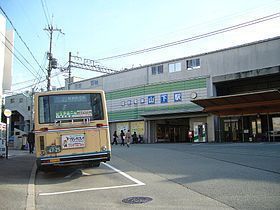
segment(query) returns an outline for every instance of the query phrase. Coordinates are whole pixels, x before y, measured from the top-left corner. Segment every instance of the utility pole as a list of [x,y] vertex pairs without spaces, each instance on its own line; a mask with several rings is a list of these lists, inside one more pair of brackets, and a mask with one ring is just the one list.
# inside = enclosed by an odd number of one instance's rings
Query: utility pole
[[68,74],[68,90],[70,90],[71,82],[71,52],[69,52],[69,59]]
[[30,110],[30,125],[29,132],[30,132],[34,129],[33,126],[34,125],[33,118],[33,113],[34,107],[33,100],[35,92],[35,88],[32,88],[31,96],[30,99],[31,97]]
[[47,72],[47,91],[50,91],[50,82],[52,67],[53,56],[52,55],[52,38],[53,32],[57,31],[63,34],[64,34],[61,29],[53,28],[53,26],[52,25],[48,25],[48,28],[44,28],[45,31],[49,32],[50,36],[50,41],[48,57],[49,62]]

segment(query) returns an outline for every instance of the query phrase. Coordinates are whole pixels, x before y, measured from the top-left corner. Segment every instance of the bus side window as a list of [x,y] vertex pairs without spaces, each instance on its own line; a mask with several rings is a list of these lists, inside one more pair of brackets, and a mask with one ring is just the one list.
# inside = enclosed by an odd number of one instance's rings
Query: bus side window
[[99,120],[103,119],[103,112],[102,108],[101,95],[99,94],[93,94],[92,97],[92,107],[93,117],[95,120]]

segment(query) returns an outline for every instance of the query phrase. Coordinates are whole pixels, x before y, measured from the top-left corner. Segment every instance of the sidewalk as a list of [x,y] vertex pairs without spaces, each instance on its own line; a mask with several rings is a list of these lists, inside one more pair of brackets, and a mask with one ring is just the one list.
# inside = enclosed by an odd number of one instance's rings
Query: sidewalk
[[0,197],[1,209],[26,209],[27,188],[28,190],[29,179],[31,174],[32,168],[35,162],[35,154],[29,154],[29,151],[25,150],[9,150],[8,152],[9,156],[8,159],[4,158],[0,158]]

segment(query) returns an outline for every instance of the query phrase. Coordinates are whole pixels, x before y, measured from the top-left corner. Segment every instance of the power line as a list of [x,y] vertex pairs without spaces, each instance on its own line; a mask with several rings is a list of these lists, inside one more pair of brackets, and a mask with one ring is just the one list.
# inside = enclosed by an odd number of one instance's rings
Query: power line
[[47,25],[50,25],[50,21],[48,13],[46,11],[45,6],[43,2],[43,0],[41,0],[41,2],[43,10],[47,23]]
[[38,77],[34,74],[35,73],[31,71],[19,58],[6,44],[5,42],[1,41],[5,46],[15,57],[30,73],[36,78]]
[[[16,91],[26,89],[31,87],[35,87],[35,86],[44,82],[48,79],[46,78],[42,80],[41,80],[34,84],[19,88],[15,90],[12,91]],[[52,78],[58,76],[64,72],[58,72],[58,73],[52,76]]]
[[[51,19],[49,13],[50,15],[48,8],[48,6],[46,0],[44,0],[45,5],[46,9],[46,12],[48,16],[49,20]],[[51,23],[52,25],[52,22]]]
[[40,65],[35,57],[29,48],[26,43],[22,38],[15,27],[10,19],[5,12],[1,6],[0,7],[0,8],[3,13],[9,22],[16,33],[19,37],[20,39],[28,50],[31,55],[35,61],[42,71],[44,71],[42,67]]
[[99,59],[97,59],[97,61],[114,59],[126,57],[140,54],[157,50],[178,45],[189,42],[208,37],[234,30],[256,24],[280,17],[280,13],[276,13],[256,19],[239,24],[224,28],[206,33],[188,38],[168,43],[152,47],[134,51],[113,56],[106,57]]
[[[9,42],[9,43],[13,48],[24,60],[27,64],[29,64],[30,67],[34,70],[37,75],[39,75],[39,72],[36,72],[36,70],[25,57],[21,54],[19,50],[17,50],[13,44],[14,43],[10,43],[12,42],[0,31],[1,35],[5,38],[5,40]],[[44,73],[46,74],[45,71]]]
[[31,80],[21,81],[23,82],[14,83],[13,86],[15,86],[23,84],[28,83],[34,80],[35,79],[29,79]]
[[[41,61],[41,66],[45,66],[46,64],[47,59],[46,58],[47,53],[46,52],[43,56],[42,63]],[[41,72],[41,74],[39,78],[38,77],[38,82],[43,78],[43,74],[48,75],[44,72]],[[34,80],[34,89],[36,86],[35,83],[36,85],[36,80]]]

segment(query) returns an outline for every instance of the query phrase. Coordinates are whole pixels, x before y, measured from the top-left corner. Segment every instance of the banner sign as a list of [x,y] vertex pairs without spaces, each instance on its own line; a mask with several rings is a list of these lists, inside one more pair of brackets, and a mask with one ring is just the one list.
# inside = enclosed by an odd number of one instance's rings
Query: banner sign
[[70,135],[62,135],[62,142],[61,146],[62,144],[62,149],[63,149],[80,148],[85,147],[85,135],[83,134],[74,134]]

